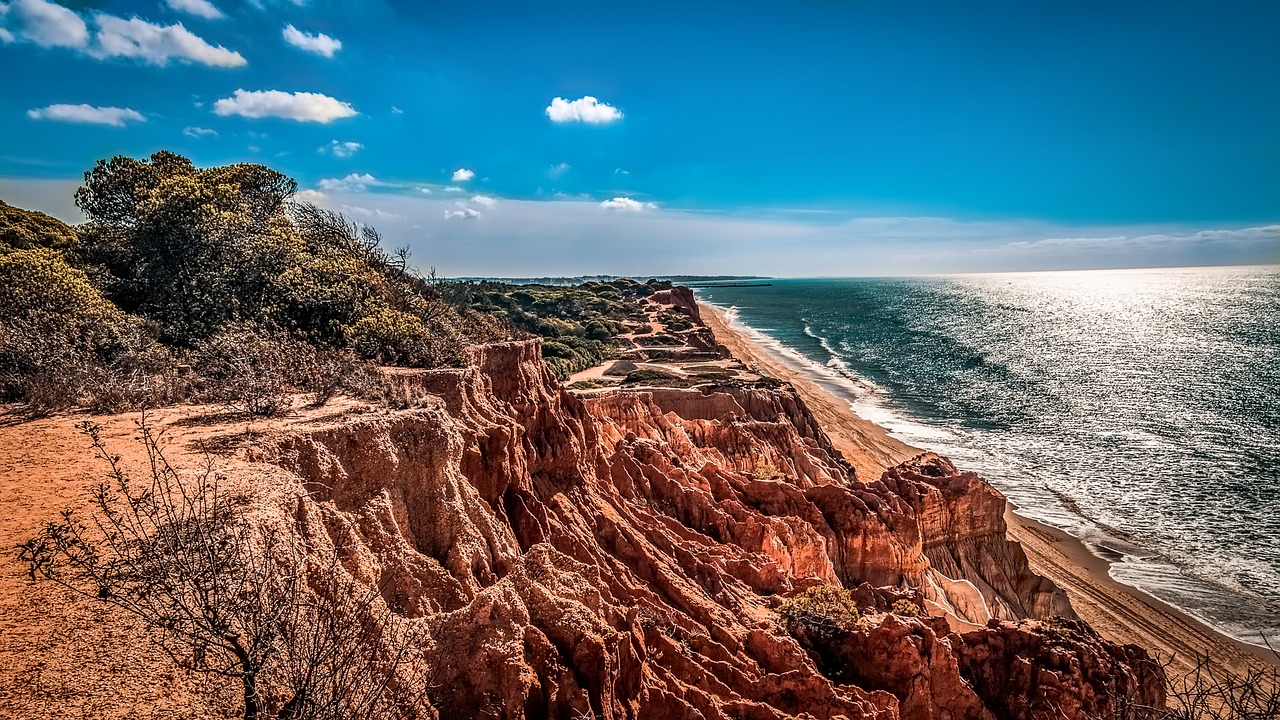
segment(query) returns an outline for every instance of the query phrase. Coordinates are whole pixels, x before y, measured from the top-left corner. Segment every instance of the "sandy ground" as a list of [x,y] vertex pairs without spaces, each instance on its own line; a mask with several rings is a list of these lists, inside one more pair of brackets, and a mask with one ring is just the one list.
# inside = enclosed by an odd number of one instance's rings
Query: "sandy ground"
[[[1143,646],[1160,659],[1172,661],[1171,669],[1189,669],[1197,657],[1209,655],[1216,666],[1239,672],[1246,669],[1271,670],[1280,666],[1280,659],[1266,649],[1238,642],[1217,632],[1191,616],[1140,591],[1112,580],[1108,573],[1109,562],[1091,552],[1083,543],[1062,531],[1022,517],[1010,510],[1006,515],[1010,536],[1022,544],[1033,569],[1057,583],[1067,592],[1078,614],[1109,640]],[[883,428],[857,416],[846,402],[790,370],[776,354],[729,326],[722,309],[700,302],[700,314],[717,336],[737,357],[775,377],[791,381],[831,438],[833,443],[857,469],[862,479],[878,478],[884,468],[916,455],[920,451],[890,436]]]
[[[76,596],[49,582],[31,582],[16,558],[15,545],[32,536],[65,507],[84,505],[90,487],[104,477],[104,464],[93,456],[88,440],[74,428],[85,415],[65,415],[32,421],[0,414],[0,627],[0,718],[221,718],[233,704],[215,701],[200,680],[179,671],[149,643],[138,624],[107,605]],[[1106,561],[1066,534],[1009,513],[1010,532],[1025,548],[1034,567],[1066,589],[1080,615],[1111,640],[1140,644],[1166,657],[1175,653],[1184,659],[1208,652],[1229,668],[1262,667],[1268,653],[1221,636],[1191,617],[1108,578]],[[883,429],[854,415],[845,402],[798,377],[797,389],[863,478],[878,477],[882,469],[919,452],[889,436]],[[169,408],[152,415],[153,424],[168,429],[169,441],[189,446],[196,441],[237,440],[249,430],[243,423],[209,416],[210,408]],[[780,378],[794,376],[770,352],[728,328],[719,312],[703,304],[703,317],[738,358]],[[105,440],[137,471],[143,462],[132,415],[91,418],[102,423]],[[290,425],[365,410],[337,402],[308,416],[261,423],[252,430],[269,433]],[[237,465],[235,452],[217,457],[219,468]]]
[[[183,672],[149,640],[147,632],[135,619],[110,605],[85,598],[48,581],[33,582],[17,558],[16,545],[36,535],[45,523],[58,520],[63,508],[85,510],[93,486],[106,479],[107,465],[94,454],[89,439],[76,428],[85,419],[100,424],[103,439],[136,480],[146,479],[146,459],[134,413],[110,416],[69,413],[30,421],[0,408],[0,655],[0,719],[53,718],[119,718],[193,720],[233,717],[239,697],[218,692],[208,678]],[[265,501],[271,499],[252,482],[262,478],[261,468],[252,474],[229,473],[247,461],[237,447],[252,445],[259,433],[279,432],[288,425],[319,421],[339,414],[362,411],[363,406],[339,399],[324,408],[281,419],[256,421],[253,425],[219,414],[219,408],[192,406],[166,408],[149,413],[148,425],[165,432],[163,444],[186,449],[168,453],[182,471],[197,471],[202,454],[190,451],[202,442],[211,451],[226,488],[241,491]]]
[[[106,604],[81,597],[48,581],[32,582],[16,557],[15,546],[36,534],[45,522],[57,520],[61,509],[85,506],[90,488],[105,477],[105,464],[95,460],[89,441],[74,426],[87,416],[64,415],[23,423],[10,416],[0,432],[0,543],[5,553],[0,559],[0,718],[205,718],[221,716],[216,710],[193,700],[200,681],[180,671],[147,640],[146,632],[135,620]],[[130,422],[115,422],[103,427],[103,435],[114,451],[131,452],[136,434]]]

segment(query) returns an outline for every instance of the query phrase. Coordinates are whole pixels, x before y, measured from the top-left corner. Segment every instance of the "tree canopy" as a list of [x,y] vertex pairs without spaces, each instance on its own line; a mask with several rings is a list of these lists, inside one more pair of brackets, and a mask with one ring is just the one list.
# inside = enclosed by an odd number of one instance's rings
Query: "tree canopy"
[[200,169],[180,155],[161,151],[144,160],[120,157],[98,162],[76,194],[76,203],[90,220],[82,229],[84,263],[96,269],[108,297],[122,308],[157,323],[162,341],[186,347],[234,325],[255,323],[291,332],[317,345],[352,349],[367,359],[404,365],[432,366],[456,363],[466,339],[494,332],[494,324],[478,317],[465,318],[428,286],[408,273],[406,253],[385,251],[379,233],[331,211],[295,201],[296,182],[265,166],[245,164]]

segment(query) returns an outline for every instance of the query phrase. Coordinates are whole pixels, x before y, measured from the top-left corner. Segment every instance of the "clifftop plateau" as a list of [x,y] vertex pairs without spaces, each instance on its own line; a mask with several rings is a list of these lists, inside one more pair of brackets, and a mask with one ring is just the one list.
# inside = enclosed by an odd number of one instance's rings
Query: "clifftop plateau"
[[[219,448],[218,469],[245,494],[260,521],[286,527],[320,555],[337,549],[343,573],[382,593],[380,602],[424,631],[434,679],[429,695],[440,718],[790,718],[967,719],[1144,717],[1163,704],[1163,675],[1140,648],[1110,644],[1077,619],[1061,590],[1030,571],[1020,547],[1005,538],[1004,499],[981,479],[932,454],[921,455],[874,478],[860,477],[829,441],[795,390],[785,384],[757,382],[598,390],[576,394],[560,385],[542,360],[538,339],[474,346],[465,368],[400,372],[393,376],[407,408],[398,410],[347,401],[246,427],[204,417],[191,407],[157,413],[152,421],[168,429],[177,465],[196,463],[196,439]],[[5,503],[23,495],[15,467],[33,455],[45,489],[2,525],[6,542],[30,533],[40,514],[72,501],[98,469],[67,435],[68,420],[56,418],[21,425],[4,433]],[[75,643],[63,626],[46,635],[32,628],[1,643],[3,685],[11,687]],[[808,589],[844,587],[861,620],[834,633],[781,612]],[[83,677],[50,672],[41,691],[0,698],[5,713],[44,710]],[[29,615],[37,610],[15,599],[24,580],[11,568],[4,574],[4,604]],[[77,700],[109,717],[127,714],[106,690]],[[131,417],[100,417],[106,435],[126,445]],[[100,651],[137,641],[126,634],[103,639]],[[18,659],[14,643],[41,640]],[[89,679],[107,671],[90,662]]]

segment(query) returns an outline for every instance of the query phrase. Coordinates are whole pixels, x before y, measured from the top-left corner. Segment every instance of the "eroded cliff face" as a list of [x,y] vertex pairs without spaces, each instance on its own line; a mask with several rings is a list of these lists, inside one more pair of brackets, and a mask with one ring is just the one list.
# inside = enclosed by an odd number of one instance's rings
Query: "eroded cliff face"
[[[279,463],[296,473],[307,494],[295,507],[298,526],[316,548],[338,547],[348,572],[381,591],[389,607],[424,627],[436,665],[432,695],[441,717],[752,718],[1084,718],[1121,694],[1155,707],[1163,701],[1158,671],[1138,648],[1116,648],[1078,624],[1052,628],[1003,620],[1071,613],[1060,591],[1030,572],[1018,547],[1004,539],[1003,499],[983,482],[935,456],[922,456],[871,481],[856,478],[790,388],[737,387],[611,392],[578,398],[560,388],[541,361],[536,340],[479,347],[467,369],[401,375],[406,395],[422,398],[421,407],[349,420],[281,439]],[[857,589],[866,626],[835,641],[792,636],[775,611],[788,594],[825,582]],[[908,618],[886,612],[900,597],[924,604],[934,617]]]

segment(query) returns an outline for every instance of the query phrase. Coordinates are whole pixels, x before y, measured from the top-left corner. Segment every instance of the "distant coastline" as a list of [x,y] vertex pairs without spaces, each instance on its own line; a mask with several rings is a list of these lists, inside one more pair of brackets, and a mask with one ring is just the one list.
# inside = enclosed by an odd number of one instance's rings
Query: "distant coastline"
[[[1186,665],[1197,656],[1211,656],[1218,664],[1234,670],[1280,666],[1280,658],[1267,648],[1233,638],[1191,614],[1153,596],[1142,589],[1119,582],[1110,576],[1109,568],[1120,556],[1092,546],[1063,530],[1021,515],[1011,503],[1006,517],[1011,535],[1022,544],[1034,569],[1066,590],[1079,614],[1104,635],[1115,642],[1136,644]],[[793,383],[838,448],[856,468],[864,481],[878,477],[878,470],[916,452],[930,449],[908,445],[874,421],[874,408],[855,407],[855,397],[801,355],[741,321],[733,310],[698,298],[703,319],[739,359],[771,375]],[[872,410],[872,418],[860,417],[858,410]]]

